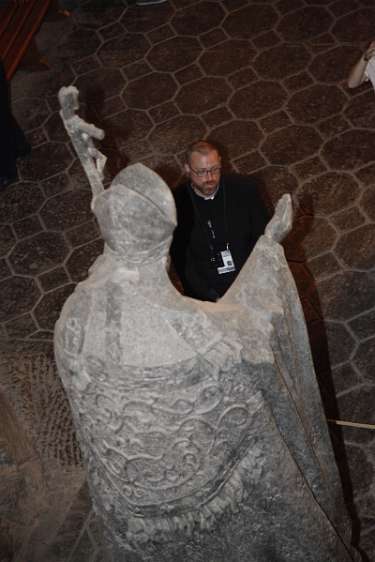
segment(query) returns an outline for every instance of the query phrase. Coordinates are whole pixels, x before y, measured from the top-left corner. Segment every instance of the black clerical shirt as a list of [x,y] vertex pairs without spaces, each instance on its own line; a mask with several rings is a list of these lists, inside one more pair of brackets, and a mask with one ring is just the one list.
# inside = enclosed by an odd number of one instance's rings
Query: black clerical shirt
[[[213,199],[205,199],[195,193],[189,182],[178,187],[175,193],[178,225],[175,231],[171,249],[172,260],[187,295],[197,299],[215,301],[224,294],[237,276],[259,237],[263,232],[268,220],[266,208],[258,193],[255,182],[250,178],[237,175],[225,175],[221,179],[218,191]],[[222,263],[222,253],[228,249],[234,262],[235,271],[219,274],[217,269]]]

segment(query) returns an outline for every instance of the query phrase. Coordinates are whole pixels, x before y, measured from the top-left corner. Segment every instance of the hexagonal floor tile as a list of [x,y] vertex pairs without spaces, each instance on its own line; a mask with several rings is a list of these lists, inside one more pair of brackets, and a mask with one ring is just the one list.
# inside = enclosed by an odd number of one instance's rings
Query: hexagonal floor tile
[[174,72],[179,69],[187,66],[195,61],[201,53],[201,47],[198,41],[195,37],[173,37],[154,46],[149,52],[147,56],[147,60],[154,69],[166,72]]
[[287,14],[283,17],[277,27],[278,32],[280,33],[285,41],[292,42],[299,42],[306,41],[320,35],[324,32],[329,30],[333,22],[332,14],[323,6],[310,6],[308,7],[303,7]]
[[304,159],[316,152],[321,145],[321,138],[313,128],[291,125],[270,134],[262,145],[262,150],[271,163],[275,165],[285,165],[294,163]]
[[296,93],[288,100],[287,108],[293,119],[298,123],[313,123],[319,120],[327,118],[341,111],[346,103],[347,99],[341,89],[335,86],[321,85],[316,84]]
[[123,98],[129,108],[142,109],[147,109],[166,102],[173,98],[177,90],[177,85],[173,78],[167,73],[154,72],[152,73],[137,79],[130,82],[124,91]]
[[181,35],[197,35],[205,33],[219,25],[223,19],[225,14],[219,3],[215,2],[203,1],[196,4],[179,10],[174,16],[171,21],[173,28]]
[[272,6],[257,4],[259,5],[250,5],[236,11],[227,16],[223,24],[223,27],[230,37],[240,39],[251,39],[262,33],[272,29],[275,25],[278,19],[278,15]]
[[92,197],[89,191],[69,191],[56,196],[49,199],[41,210],[40,215],[46,227],[52,230],[64,230],[85,222],[91,219],[93,215],[90,206]]
[[28,131],[34,129],[43,125],[50,113],[50,110],[45,100],[41,98],[30,97],[22,99],[16,100],[13,104],[12,108],[15,116],[17,117],[17,121],[24,131]]
[[270,81],[256,81],[240,89],[234,94],[229,103],[229,107],[238,118],[245,119],[255,119],[277,111],[282,108],[287,98],[287,94],[284,88],[278,82]]
[[9,256],[10,263],[13,269],[16,274],[33,275],[39,274],[49,269],[63,261],[68,253],[68,248],[62,234],[54,232],[42,232],[33,236],[20,241],[15,246]]
[[375,224],[367,224],[342,235],[335,249],[336,254],[348,267],[359,270],[370,270],[374,268],[375,260]]
[[363,273],[354,271],[344,271],[318,283],[318,289],[323,313],[325,317],[335,320],[347,320],[367,311],[373,308],[373,304],[375,291],[375,280],[373,275]]
[[324,146],[322,151],[322,155],[332,169],[343,170],[351,170],[363,166],[372,162],[374,155],[373,149],[375,141],[375,131],[358,129],[347,131],[327,141]]
[[198,117],[192,116],[178,116],[156,126],[148,138],[156,150],[164,154],[166,153],[175,154],[186,149],[188,145],[198,138],[202,138],[205,133],[205,127],[203,123]]
[[274,79],[284,79],[291,75],[294,75],[306,68],[310,60],[311,56],[306,48],[303,44],[296,45],[285,43],[281,43],[276,46],[261,52],[254,61],[254,67],[261,78]]
[[145,6],[140,9],[138,6],[129,6],[129,7],[122,17],[121,22],[128,31],[140,33],[144,33],[151,32],[153,29],[158,28],[170,20],[171,17],[174,12],[173,7],[169,2],[158,6]]
[[210,138],[219,145],[225,154],[234,159],[246,154],[257,147],[262,137],[262,133],[255,123],[247,121],[233,120],[231,122],[217,127],[210,132]]
[[38,300],[40,296],[40,292],[36,283],[33,279],[24,277],[13,276],[0,282],[0,290],[2,297],[0,300],[0,321],[2,322],[19,316],[31,310]]
[[181,89],[176,98],[176,103],[182,113],[200,114],[210,110],[221,104],[225,103],[231,92],[231,89],[223,78],[215,77],[205,77],[185,85]]
[[35,308],[34,314],[40,327],[44,330],[53,330],[54,326],[60,315],[61,309],[69,295],[73,292],[75,285],[73,284],[69,284],[53,290],[45,294]]
[[351,175],[345,173],[331,172],[326,172],[301,185],[298,195],[298,201],[305,211],[310,213],[327,215],[338,211],[352,204],[356,199],[360,192],[359,186]]
[[143,58],[146,54],[150,47],[148,40],[141,33],[127,33],[109,40],[102,45],[98,51],[99,58],[105,67],[121,67],[135,62]]
[[6,223],[20,220],[38,211],[44,201],[43,193],[36,183],[30,183],[22,182],[9,188],[6,193],[6,197],[0,197],[0,222]]
[[250,46],[248,41],[243,40],[229,39],[205,51],[201,57],[199,62],[205,71],[207,75],[216,76],[225,76],[249,65],[250,61],[254,58],[256,51]]
[[50,177],[61,172],[67,167],[69,166],[73,159],[72,153],[65,144],[54,142],[49,142],[33,148],[31,156],[27,159],[20,161],[18,167],[22,178],[27,181],[39,181]]

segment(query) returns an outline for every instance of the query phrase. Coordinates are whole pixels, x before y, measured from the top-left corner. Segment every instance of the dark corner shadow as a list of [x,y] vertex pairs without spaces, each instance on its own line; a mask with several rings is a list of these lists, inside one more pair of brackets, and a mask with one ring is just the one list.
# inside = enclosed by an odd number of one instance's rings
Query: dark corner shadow
[[359,544],[361,531],[361,524],[354,502],[353,486],[348,467],[348,462],[344,439],[343,431],[340,427],[329,424],[329,431],[338,468],[341,480],[344,500],[352,525],[351,529],[352,533],[351,540],[351,545],[360,553],[362,562],[373,562],[361,548]]

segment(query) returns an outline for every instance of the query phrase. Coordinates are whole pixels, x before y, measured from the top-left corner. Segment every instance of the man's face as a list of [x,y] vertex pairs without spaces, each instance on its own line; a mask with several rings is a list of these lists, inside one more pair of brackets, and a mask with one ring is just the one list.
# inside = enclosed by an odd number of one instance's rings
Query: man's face
[[220,181],[221,165],[221,160],[220,156],[216,150],[212,150],[206,154],[202,154],[198,152],[193,152],[190,160],[190,164],[185,164],[185,170],[188,176],[190,177],[193,187],[204,196],[207,197],[211,195],[215,192]]

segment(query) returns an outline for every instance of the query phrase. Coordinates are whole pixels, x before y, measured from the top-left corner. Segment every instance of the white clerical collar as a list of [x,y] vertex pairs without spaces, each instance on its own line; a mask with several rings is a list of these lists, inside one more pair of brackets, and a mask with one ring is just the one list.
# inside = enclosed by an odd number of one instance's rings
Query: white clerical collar
[[220,182],[218,185],[215,191],[215,192],[208,196],[203,195],[203,194],[196,189],[192,183],[191,182],[191,186],[195,194],[205,200],[213,200],[217,194],[220,186]]

